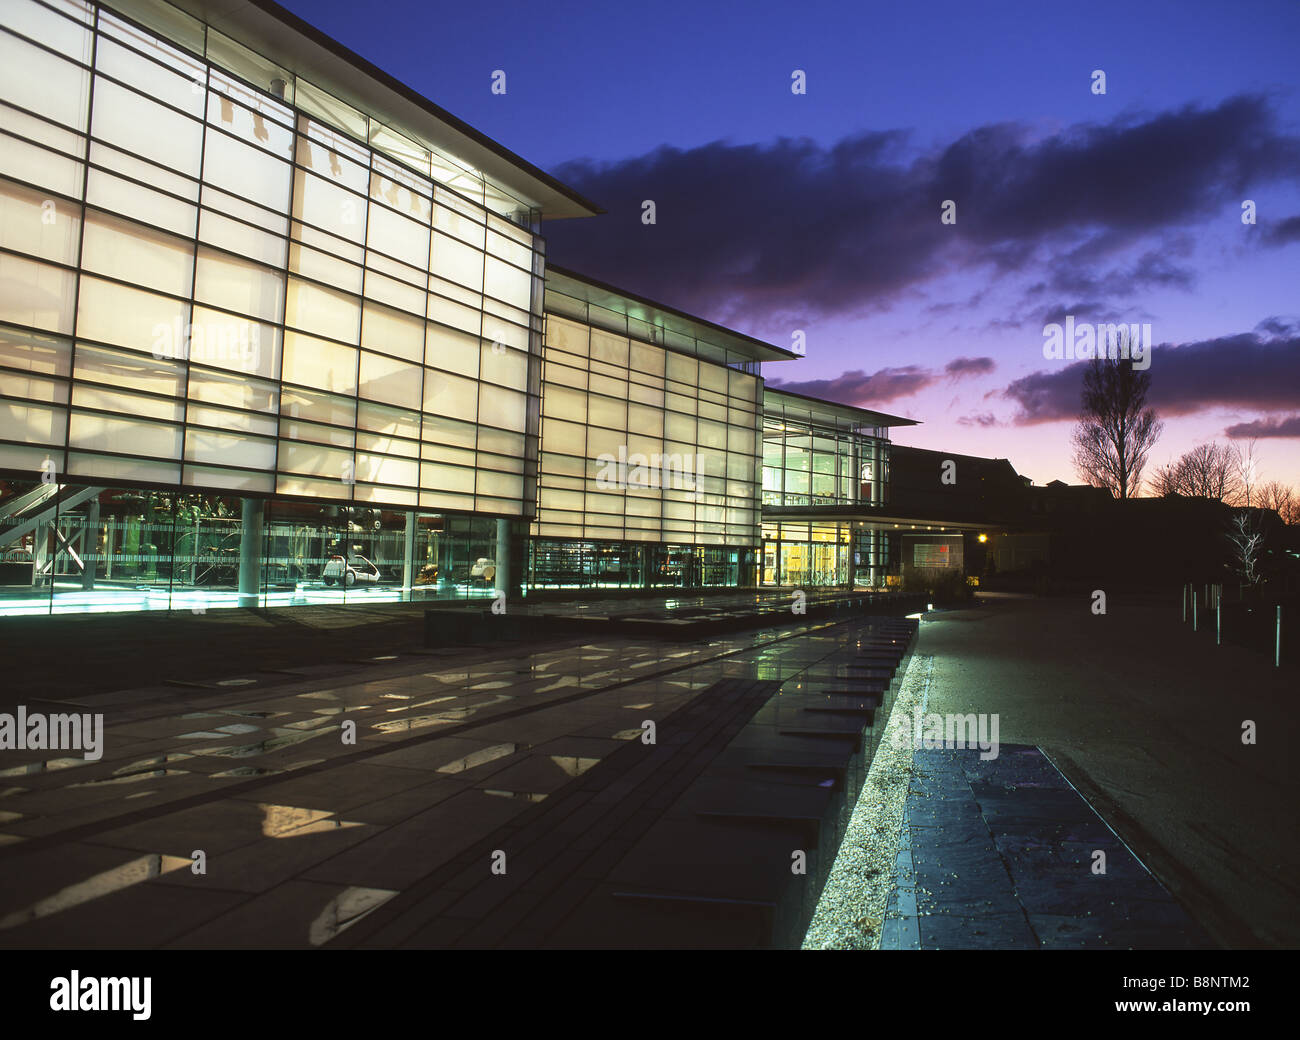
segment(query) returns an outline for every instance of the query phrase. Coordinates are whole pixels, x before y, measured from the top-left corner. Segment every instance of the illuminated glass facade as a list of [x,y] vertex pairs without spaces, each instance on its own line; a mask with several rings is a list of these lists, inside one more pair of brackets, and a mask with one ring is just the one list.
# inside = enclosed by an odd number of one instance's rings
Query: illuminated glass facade
[[[594,206],[273,5],[256,1],[216,11],[192,0],[6,0],[0,10],[0,613],[165,609],[479,596],[553,589],[737,586],[850,580],[847,527],[791,522],[770,535],[765,509],[879,502],[887,484],[886,434],[764,389],[760,363],[794,358],[792,353],[544,262],[543,220],[597,214]],[[772,567],[763,548],[780,541]]]
[[882,505],[887,499],[889,455],[888,427],[843,414],[852,410],[769,389],[764,398],[762,481],[764,506]]
[[568,283],[548,281],[544,356],[539,507],[532,534],[539,536],[754,547],[758,508],[758,431],[761,420],[761,381],[754,358],[697,340],[668,344],[661,329],[630,327],[626,316],[565,294]]
[[860,518],[889,503],[889,425],[908,421],[769,388],[764,393],[762,500],[764,505],[762,584],[815,585],[882,584],[888,562],[888,540],[881,526]]
[[68,1],[50,9],[32,0],[7,0],[0,49],[3,137],[0,141],[0,321],[5,404],[0,466],[94,480],[523,516],[532,491],[526,475],[537,450],[528,423],[536,366],[534,287],[541,262],[535,233],[488,208],[485,184],[428,150],[195,22],[182,32],[198,50],[190,51],[102,9]]

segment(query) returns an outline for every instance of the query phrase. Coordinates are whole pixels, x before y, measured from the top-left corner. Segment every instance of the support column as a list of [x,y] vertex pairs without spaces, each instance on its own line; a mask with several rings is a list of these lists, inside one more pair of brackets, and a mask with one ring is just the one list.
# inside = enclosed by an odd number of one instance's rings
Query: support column
[[416,529],[416,513],[413,509],[406,512],[403,549],[402,590],[409,600],[413,588],[414,580]]
[[244,498],[242,502],[242,521],[241,525],[238,604],[242,607],[256,607],[259,603],[263,533],[264,501],[260,499]]
[[99,549],[100,504],[98,494],[88,502],[84,532],[82,553],[83,561],[82,588],[87,591],[94,590],[97,572]]
[[[44,582],[44,569],[49,557],[49,551],[50,531],[56,521],[39,522],[32,533],[33,545],[34,573],[34,584],[38,585]],[[49,583],[52,590],[54,582],[54,567],[50,568]]]
[[517,598],[513,581],[513,567],[511,539],[511,521],[507,519],[497,519],[496,526],[495,588],[498,593],[504,593],[508,602]]
[[856,582],[856,574],[857,570],[856,555],[859,551],[856,524],[849,520],[847,564],[847,586],[850,592],[854,589]]

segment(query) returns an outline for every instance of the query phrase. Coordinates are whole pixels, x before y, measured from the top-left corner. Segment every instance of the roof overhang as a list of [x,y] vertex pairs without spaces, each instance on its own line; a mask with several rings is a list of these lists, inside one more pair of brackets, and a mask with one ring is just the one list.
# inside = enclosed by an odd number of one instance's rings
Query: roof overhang
[[764,393],[764,407],[768,411],[768,400],[772,402],[771,410],[776,411],[778,406],[789,407],[800,411],[807,410],[814,419],[846,421],[857,426],[889,427],[919,425],[919,421],[872,410],[821,399],[766,385]]
[[919,517],[885,512],[882,508],[873,509],[850,505],[838,506],[808,506],[762,507],[762,522],[776,522],[840,521],[857,523],[864,527],[917,535],[966,532],[983,532],[1008,529],[1005,522],[971,519],[953,519],[941,517]]
[[771,361],[796,359],[800,356],[794,352],[597,280],[560,266],[547,263],[546,288],[583,302],[712,346],[725,348],[730,354],[752,361]]

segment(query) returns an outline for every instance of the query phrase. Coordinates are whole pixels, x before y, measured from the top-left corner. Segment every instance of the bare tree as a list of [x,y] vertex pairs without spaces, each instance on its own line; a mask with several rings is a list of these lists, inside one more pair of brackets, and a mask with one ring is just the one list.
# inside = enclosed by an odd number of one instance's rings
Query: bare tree
[[1277,481],[1271,481],[1260,486],[1257,491],[1255,503],[1258,507],[1275,511],[1284,524],[1291,525],[1300,524],[1300,498],[1290,486]]
[[1155,497],[1165,497],[1184,493],[1183,479],[1176,461],[1156,468],[1153,475],[1148,481],[1147,487],[1150,494]]
[[1258,566],[1263,537],[1252,514],[1243,509],[1235,512],[1229,522],[1227,537],[1232,548],[1234,569],[1245,585],[1253,586],[1259,582]]
[[1238,471],[1237,478],[1240,503],[1248,508],[1253,505],[1252,498],[1259,482],[1258,465],[1256,454],[1257,441],[1253,438],[1248,441],[1244,450],[1234,445]]
[[1240,493],[1240,454],[1235,447],[1212,442],[1199,445],[1182,456],[1176,465],[1181,485],[1180,493],[1190,496],[1207,498],[1222,502],[1236,498]]
[[1109,490],[1115,498],[1127,499],[1136,495],[1149,451],[1162,431],[1163,424],[1146,402],[1150,384],[1149,372],[1135,370],[1129,360],[1098,358],[1085,370],[1081,417],[1073,433],[1075,467],[1087,483]]

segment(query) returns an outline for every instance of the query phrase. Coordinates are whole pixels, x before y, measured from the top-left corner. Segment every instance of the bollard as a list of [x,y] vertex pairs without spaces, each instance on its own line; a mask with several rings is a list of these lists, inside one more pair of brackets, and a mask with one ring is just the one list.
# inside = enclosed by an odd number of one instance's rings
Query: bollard
[[1275,637],[1275,667],[1280,667],[1281,641],[1282,609],[1280,603],[1276,608]]
[[1192,602],[1192,616],[1193,630],[1194,632],[1198,631],[1198,600],[1193,587]]
[[1182,619],[1184,623],[1187,621],[1187,598],[1188,586],[1185,582],[1182,588]]
[[1216,596],[1215,606],[1216,618],[1216,645],[1221,645],[1221,605]]

